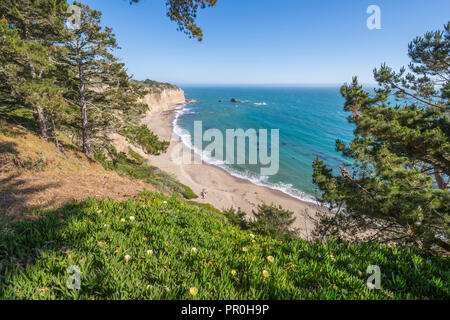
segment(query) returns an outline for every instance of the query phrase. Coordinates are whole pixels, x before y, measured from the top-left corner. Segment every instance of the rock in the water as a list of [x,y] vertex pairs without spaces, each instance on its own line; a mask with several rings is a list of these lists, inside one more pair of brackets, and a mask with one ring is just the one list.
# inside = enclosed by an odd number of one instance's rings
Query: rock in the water
[[234,98],[231,98],[230,102],[235,103],[241,103],[243,102]]

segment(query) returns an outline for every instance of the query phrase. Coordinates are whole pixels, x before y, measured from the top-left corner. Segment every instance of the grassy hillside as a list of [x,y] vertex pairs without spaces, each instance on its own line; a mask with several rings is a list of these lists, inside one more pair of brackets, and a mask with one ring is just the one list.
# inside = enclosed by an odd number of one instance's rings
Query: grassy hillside
[[[57,210],[39,212],[40,219],[0,226],[0,299],[386,299],[449,298],[449,259],[441,257],[422,257],[419,252],[409,249],[390,248],[378,245],[351,246],[337,243],[324,244],[293,240],[287,242],[242,231],[227,221],[221,214],[210,212],[192,202],[189,204],[175,197],[168,198],[158,193],[144,193],[135,201],[118,202],[111,200],[97,201],[92,199],[67,205]],[[382,290],[368,290],[366,286],[366,270],[369,265],[378,265],[382,272]],[[65,284],[70,275],[66,272],[70,265],[77,265],[81,271],[81,290],[69,290]]]
[[198,196],[188,187],[182,184],[174,177],[153,166],[147,164],[142,157],[130,150],[129,154],[118,154],[112,159],[103,156],[95,161],[89,161],[69,137],[59,132],[59,142],[61,148],[57,148],[53,143],[46,142],[26,128],[8,123],[0,118],[0,222],[21,219],[34,210],[38,209],[58,207],[76,200],[83,200],[90,196],[99,199],[103,197],[110,197],[117,200],[123,200],[136,197],[143,190],[156,190],[166,193],[179,195],[187,199],[193,199]]
[[75,200],[84,200],[89,196],[99,199],[103,197],[111,197],[117,200],[123,200],[136,197],[144,190],[156,190],[153,186],[140,180],[135,180],[110,170],[106,170],[97,162],[89,161],[67,137],[60,135],[60,143],[65,151],[57,148],[55,144],[46,142],[31,132],[19,126],[14,126],[0,120],[0,222],[22,219],[37,209],[59,207]]
[[154,166],[148,164],[146,160],[131,149],[128,154],[122,153],[118,153],[113,160],[109,160],[104,157],[97,157],[97,161],[99,161],[105,169],[117,172],[120,176],[127,177],[145,182],[156,188],[160,191],[171,194],[176,194],[188,199],[195,199],[199,197],[187,186],[178,181],[175,177],[165,172]]

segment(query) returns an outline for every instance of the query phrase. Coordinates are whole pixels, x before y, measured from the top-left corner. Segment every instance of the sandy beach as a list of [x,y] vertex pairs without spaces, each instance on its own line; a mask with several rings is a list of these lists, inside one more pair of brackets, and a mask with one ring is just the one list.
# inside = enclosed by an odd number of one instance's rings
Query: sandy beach
[[197,195],[205,188],[207,192],[205,199],[199,198],[195,201],[213,204],[218,209],[238,208],[250,214],[260,203],[279,205],[294,212],[296,219],[294,226],[300,230],[300,235],[304,238],[308,238],[313,228],[312,218],[316,215],[318,208],[314,204],[296,199],[282,192],[265,187],[256,185],[246,180],[235,177],[219,167],[207,164],[181,164],[176,161],[183,147],[179,137],[173,134],[173,128],[172,121],[178,105],[163,109],[154,109],[143,119],[143,123],[162,139],[171,141],[168,151],[162,155],[149,157],[149,163],[177,177],[180,182],[189,186]]

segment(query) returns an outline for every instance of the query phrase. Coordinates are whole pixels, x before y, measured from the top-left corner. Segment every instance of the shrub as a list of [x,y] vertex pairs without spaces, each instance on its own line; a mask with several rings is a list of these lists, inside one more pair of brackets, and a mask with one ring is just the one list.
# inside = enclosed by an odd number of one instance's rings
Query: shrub
[[242,230],[246,230],[250,228],[248,221],[244,218],[248,215],[244,212],[240,210],[242,209],[238,208],[237,211],[234,207],[224,211],[223,213],[231,224],[239,226]]
[[291,238],[295,236],[295,230],[291,226],[295,219],[293,216],[293,212],[288,210],[283,209],[281,206],[277,207],[264,204],[258,206],[258,212],[253,211],[255,218],[250,224],[250,227],[257,232],[264,235],[272,235],[277,237],[286,238]]
[[182,193],[184,197],[185,198],[189,200],[198,198],[198,196],[193,192],[191,188],[183,184],[179,183],[180,185],[184,190]]
[[193,201],[187,201],[187,203],[196,207],[202,209],[211,213],[223,215],[223,214],[220,210],[216,208],[212,205],[208,203],[201,203]]
[[154,155],[158,155],[162,152],[166,151],[170,143],[167,141],[161,141],[148,127],[144,125],[138,126],[132,126],[125,129],[124,133],[126,137],[130,140],[130,142],[135,144],[143,148],[148,153]]
[[231,208],[223,212],[229,222],[240,227],[243,230],[250,229],[256,233],[272,236],[285,239],[294,238],[296,234],[296,230],[290,226],[296,220],[293,216],[293,212],[283,209],[281,206],[277,207],[264,204],[258,206],[257,212],[253,211],[254,219],[252,220],[246,220],[247,214],[239,209]]
[[159,191],[176,194],[188,199],[194,199],[198,197],[189,187],[179,182],[174,177],[154,166],[149,165],[145,163],[145,159],[137,153],[132,150],[129,151],[128,155],[122,152],[118,153],[113,147],[108,150],[110,159],[102,152],[97,150],[95,153],[95,159],[106,169],[116,171],[119,175],[141,180],[156,187]]
[[145,161],[145,159],[140,155],[136,152],[131,149],[130,149],[128,153],[129,156],[133,159],[139,164],[143,164]]

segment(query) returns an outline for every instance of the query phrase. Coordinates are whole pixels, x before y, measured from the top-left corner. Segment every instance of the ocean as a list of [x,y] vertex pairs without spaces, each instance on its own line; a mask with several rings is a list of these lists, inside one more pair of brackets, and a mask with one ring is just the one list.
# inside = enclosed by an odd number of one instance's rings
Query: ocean
[[[339,153],[335,151],[335,142],[337,138],[349,143],[353,137],[353,126],[347,122],[348,113],[343,111],[344,100],[340,94],[338,87],[214,87],[184,86],[186,99],[198,100],[196,104],[189,104],[179,110],[174,120],[174,131],[180,135],[185,145],[193,148],[194,140],[194,121],[202,121],[203,131],[214,128],[220,130],[224,136],[227,129],[269,129],[279,129],[279,168],[277,174],[265,176],[260,175],[260,165],[247,164],[229,164],[211,159],[205,161],[220,166],[234,176],[246,179],[258,185],[262,185],[279,190],[299,199],[307,201],[313,201],[318,192],[312,182],[312,163],[317,156],[326,162],[335,171],[344,160]],[[231,97],[243,102],[241,103],[230,103]],[[181,128],[188,131],[190,135],[182,134]],[[205,142],[204,147],[211,142]],[[270,146],[270,138],[267,144]]]

